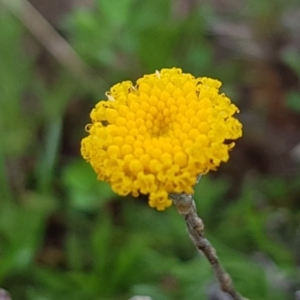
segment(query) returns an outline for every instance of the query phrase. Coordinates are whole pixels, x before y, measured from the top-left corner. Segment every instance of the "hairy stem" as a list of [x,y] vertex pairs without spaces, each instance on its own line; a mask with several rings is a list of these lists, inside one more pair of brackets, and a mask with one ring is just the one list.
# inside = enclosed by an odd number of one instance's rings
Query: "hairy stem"
[[228,274],[222,266],[217,256],[216,251],[210,243],[204,236],[204,224],[201,218],[197,214],[196,209],[196,205],[192,195],[182,194],[170,194],[169,196],[175,205],[179,213],[184,216],[188,231],[191,238],[198,250],[200,251],[205,255],[212,267],[219,284],[222,291],[228,293],[235,300],[244,300],[247,299],[243,297],[234,289],[230,275]]

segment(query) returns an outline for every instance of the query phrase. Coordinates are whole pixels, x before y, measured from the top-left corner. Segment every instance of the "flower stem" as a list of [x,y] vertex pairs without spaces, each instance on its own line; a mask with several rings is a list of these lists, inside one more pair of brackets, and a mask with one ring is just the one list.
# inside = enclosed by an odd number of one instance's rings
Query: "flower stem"
[[237,300],[247,300],[243,297],[234,289],[230,275],[226,271],[222,266],[217,256],[216,251],[208,240],[204,236],[204,224],[201,218],[197,214],[196,209],[196,205],[192,195],[184,194],[170,194],[169,196],[175,205],[179,213],[184,216],[188,231],[191,238],[198,250],[204,254],[213,268],[216,277],[219,283],[221,290],[226,293],[231,295],[232,299]]

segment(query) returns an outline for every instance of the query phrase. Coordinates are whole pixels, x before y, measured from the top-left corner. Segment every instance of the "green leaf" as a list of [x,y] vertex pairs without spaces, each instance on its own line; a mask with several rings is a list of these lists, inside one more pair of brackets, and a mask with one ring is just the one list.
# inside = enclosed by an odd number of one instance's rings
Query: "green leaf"
[[287,107],[299,113],[300,111],[300,92],[296,91],[297,90],[292,90],[287,93],[286,103]]
[[86,162],[82,159],[77,159],[79,160],[75,160],[66,167],[62,175],[62,181],[68,192],[71,207],[75,209],[91,211],[99,207],[115,196],[115,194],[107,183],[100,181],[96,180],[96,175],[91,166]]
[[116,27],[118,28],[125,25],[126,23],[130,22],[130,17],[133,10],[132,11],[132,6],[134,2],[134,0],[121,0],[123,1],[116,0],[112,0],[108,1],[104,0],[97,0],[97,7],[99,10],[102,16],[102,18],[104,18],[108,24],[108,26]]

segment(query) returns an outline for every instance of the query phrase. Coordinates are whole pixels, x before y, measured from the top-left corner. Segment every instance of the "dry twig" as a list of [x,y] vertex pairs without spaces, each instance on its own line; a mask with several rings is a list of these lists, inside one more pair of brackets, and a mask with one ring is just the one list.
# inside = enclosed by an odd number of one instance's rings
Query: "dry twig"
[[[81,79],[85,83],[89,83],[90,79],[96,77],[92,70],[82,59],[71,46],[40,13],[28,0],[2,0],[6,8],[14,14],[32,34],[68,71]],[[101,78],[97,78],[97,83],[101,82],[106,85],[105,81]]]

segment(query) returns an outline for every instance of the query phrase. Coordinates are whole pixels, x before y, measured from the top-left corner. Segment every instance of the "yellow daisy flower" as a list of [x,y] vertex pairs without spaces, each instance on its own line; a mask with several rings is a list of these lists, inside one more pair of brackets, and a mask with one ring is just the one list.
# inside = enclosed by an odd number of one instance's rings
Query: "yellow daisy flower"
[[130,80],[114,85],[106,95],[108,100],[99,102],[91,113],[92,124],[87,125],[86,129],[89,135],[82,140],[81,147],[82,156],[89,162],[97,174],[99,179],[110,183],[114,191],[120,195],[131,195],[149,194],[149,205],[159,210],[163,210],[171,205],[172,201],[167,197],[171,193],[193,193],[193,188],[199,175],[215,169],[222,163],[229,159],[229,150],[235,145],[232,141],[242,136],[242,124],[232,116],[238,112],[238,108],[223,94],[219,94],[220,82],[206,77],[197,78],[177,68],[161,70],[138,79],[134,86]]

